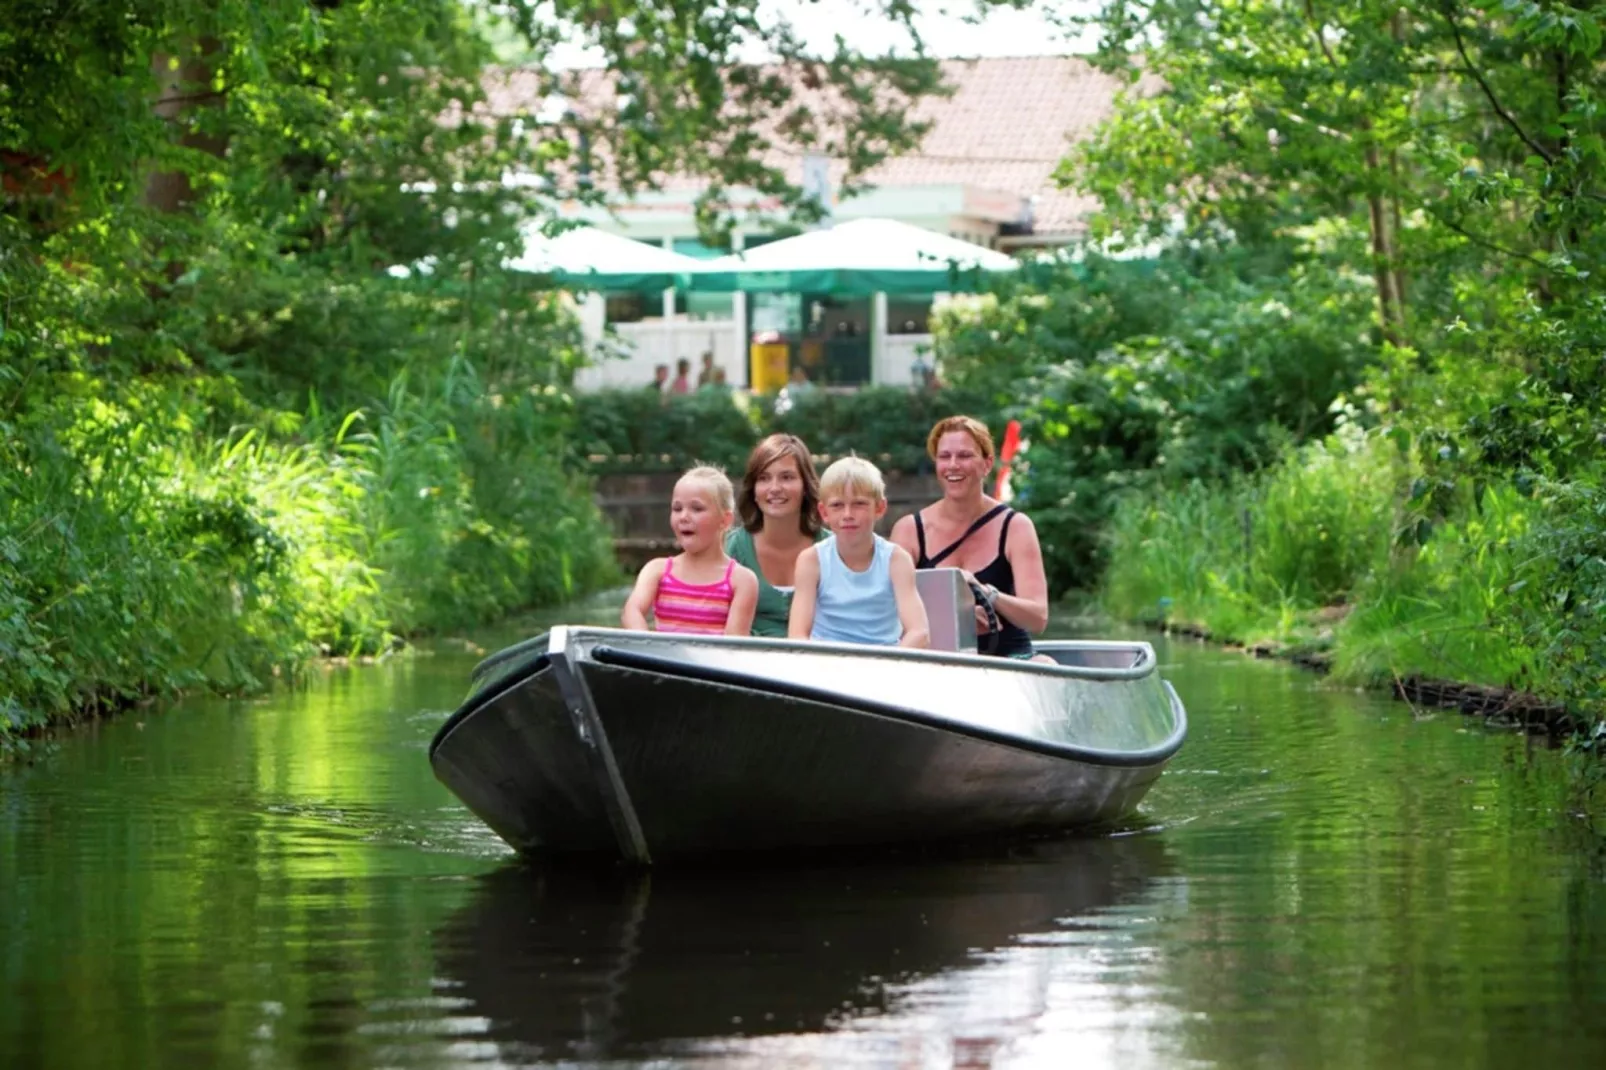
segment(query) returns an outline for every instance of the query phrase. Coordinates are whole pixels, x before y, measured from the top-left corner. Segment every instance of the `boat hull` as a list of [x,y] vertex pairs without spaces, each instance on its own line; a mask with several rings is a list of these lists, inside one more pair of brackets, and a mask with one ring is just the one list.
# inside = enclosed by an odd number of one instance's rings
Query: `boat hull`
[[[848,848],[946,838],[985,837],[1117,822],[1135,808],[1180,743],[1186,724],[1181,705],[1154,671],[1152,652],[1143,644],[1063,644],[1067,659],[1115,664],[1050,668],[969,656],[882,651],[754,640],[691,641],[600,629],[558,629],[520,654],[490,665],[470,699],[438,735],[430,755],[438,777],[508,843],[521,852],[608,854],[641,863],[731,852]],[[1077,743],[1100,727],[1099,747]]]

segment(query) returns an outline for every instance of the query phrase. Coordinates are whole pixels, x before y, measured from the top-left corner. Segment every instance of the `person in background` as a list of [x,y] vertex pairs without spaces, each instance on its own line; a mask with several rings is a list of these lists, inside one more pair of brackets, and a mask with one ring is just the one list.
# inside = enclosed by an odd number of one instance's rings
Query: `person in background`
[[654,372],[654,379],[649,388],[660,394],[665,393],[669,380],[669,368],[667,364],[656,364]]
[[691,389],[689,380],[690,368],[690,361],[681,357],[676,363],[676,375],[669,387],[669,393],[673,395],[684,395],[689,393]]
[[672,558],[653,558],[642,569],[621,613],[621,623],[626,629],[716,635],[749,635],[758,595],[758,581],[753,572],[726,555],[723,532],[731,525],[734,511],[734,491],[728,478],[717,467],[697,466],[686,472],[674,486],[670,511],[671,525],[681,552]]
[[915,358],[910,367],[911,383],[916,389],[929,389],[932,371],[931,366],[927,363],[923,354],[917,351]]
[[917,568],[958,567],[995,613],[999,628],[989,632],[985,608],[977,606],[979,653],[1025,660],[1052,661],[1033,650],[1031,634],[1043,632],[1048,622],[1048,592],[1040,545],[1032,520],[986,494],[986,481],[997,457],[992,438],[984,423],[958,414],[938,421],[928,436],[927,450],[943,488],[943,497],[924,509],[896,521],[890,539],[913,557]]
[[752,628],[753,636],[786,638],[792,601],[795,572],[800,553],[824,537],[819,508],[819,483],[808,446],[798,437],[778,432],[763,439],[751,451],[737,498],[737,511],[741,524],[728,532],[725,541],[726,552],[757,575],[759,592]]
[[714,357],[712,351],[705,351],[701,357],[701,365],[696,384],[699,389],[714,385],[715,372]]
[[832,536],[800,553],[795,570],[795,591],[788,626],[789,638],[923,648],[929,646],[929,621],[916,587],[914,563],[908,552],[875,534],[875,523],[886,511],[885,483],[878,469],[867,460],[847,456],[830,465],[820,479],[820,513]]

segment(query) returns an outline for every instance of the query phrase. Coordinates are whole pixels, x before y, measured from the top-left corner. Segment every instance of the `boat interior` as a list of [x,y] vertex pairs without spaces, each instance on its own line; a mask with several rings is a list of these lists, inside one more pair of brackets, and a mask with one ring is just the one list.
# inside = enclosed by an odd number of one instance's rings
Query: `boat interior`
[[1037,651],[1050,657],[1060,666],[1075,668],[1102,668],[1125,669],[1138,668],[1145,664],[1150,655],[1148,647],[1140,644],[1124,645],[1092,645],[1075,641],[1043,641],[1035,644]]
[[[917,589],[926,607],[931,629],[931,650],[958,653],[976,653],[977,645],[973,596],[958,569],[923,570],[917,574]],[[1073,640],[1043,640],[1036,642],[1036,650],[1065,668],[1138,669],[1152,656],[1148,644]],[[476,690],[523,665],[544,656],[548,643],[545,633],[501,651],[482,661],[472,673]]]

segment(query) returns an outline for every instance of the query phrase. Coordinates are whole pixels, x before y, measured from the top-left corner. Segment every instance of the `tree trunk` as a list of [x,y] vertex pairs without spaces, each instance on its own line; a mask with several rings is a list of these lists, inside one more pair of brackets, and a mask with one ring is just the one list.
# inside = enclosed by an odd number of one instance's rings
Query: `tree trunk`
[[[160,52],[153,54],[151,67],[159,88],[153,110],[179,131],[178,144],[222,157],[227,145],[226,137],[203,133],[194,128],[194,113],[198,108],[221,107],[223,93],[213,87],[213,63],[221,44],[215,37],[202,37],[180,54]],[[194,202],[195,192],[187,172],[177,171],[153,171],[147,178],[144,194],[145,204],[164,212],[178,212]]]
[[1402,342],[1400,330],[1400,296],[1395,289],[1394,259],[1387,216],[1382,195],[1376,187],[1381,174],[1378,152],[1374,144],[1368,143],[1365,152],[1365,165],[1372,187],[1367,192],[1374,278],[1377,285],[1380,326],[1383,337],[1390,345],[1399,346]]

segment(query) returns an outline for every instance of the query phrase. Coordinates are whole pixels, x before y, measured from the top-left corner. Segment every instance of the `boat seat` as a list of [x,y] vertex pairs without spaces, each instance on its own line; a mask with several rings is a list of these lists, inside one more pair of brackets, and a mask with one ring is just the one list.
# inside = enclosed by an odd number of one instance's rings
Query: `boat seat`
[[953,568],[920,569],[916,573],[917,590],[927,612],[930,634],[930,650],[976,653],[978,648],[974,608],[975,600],[959,569]]

